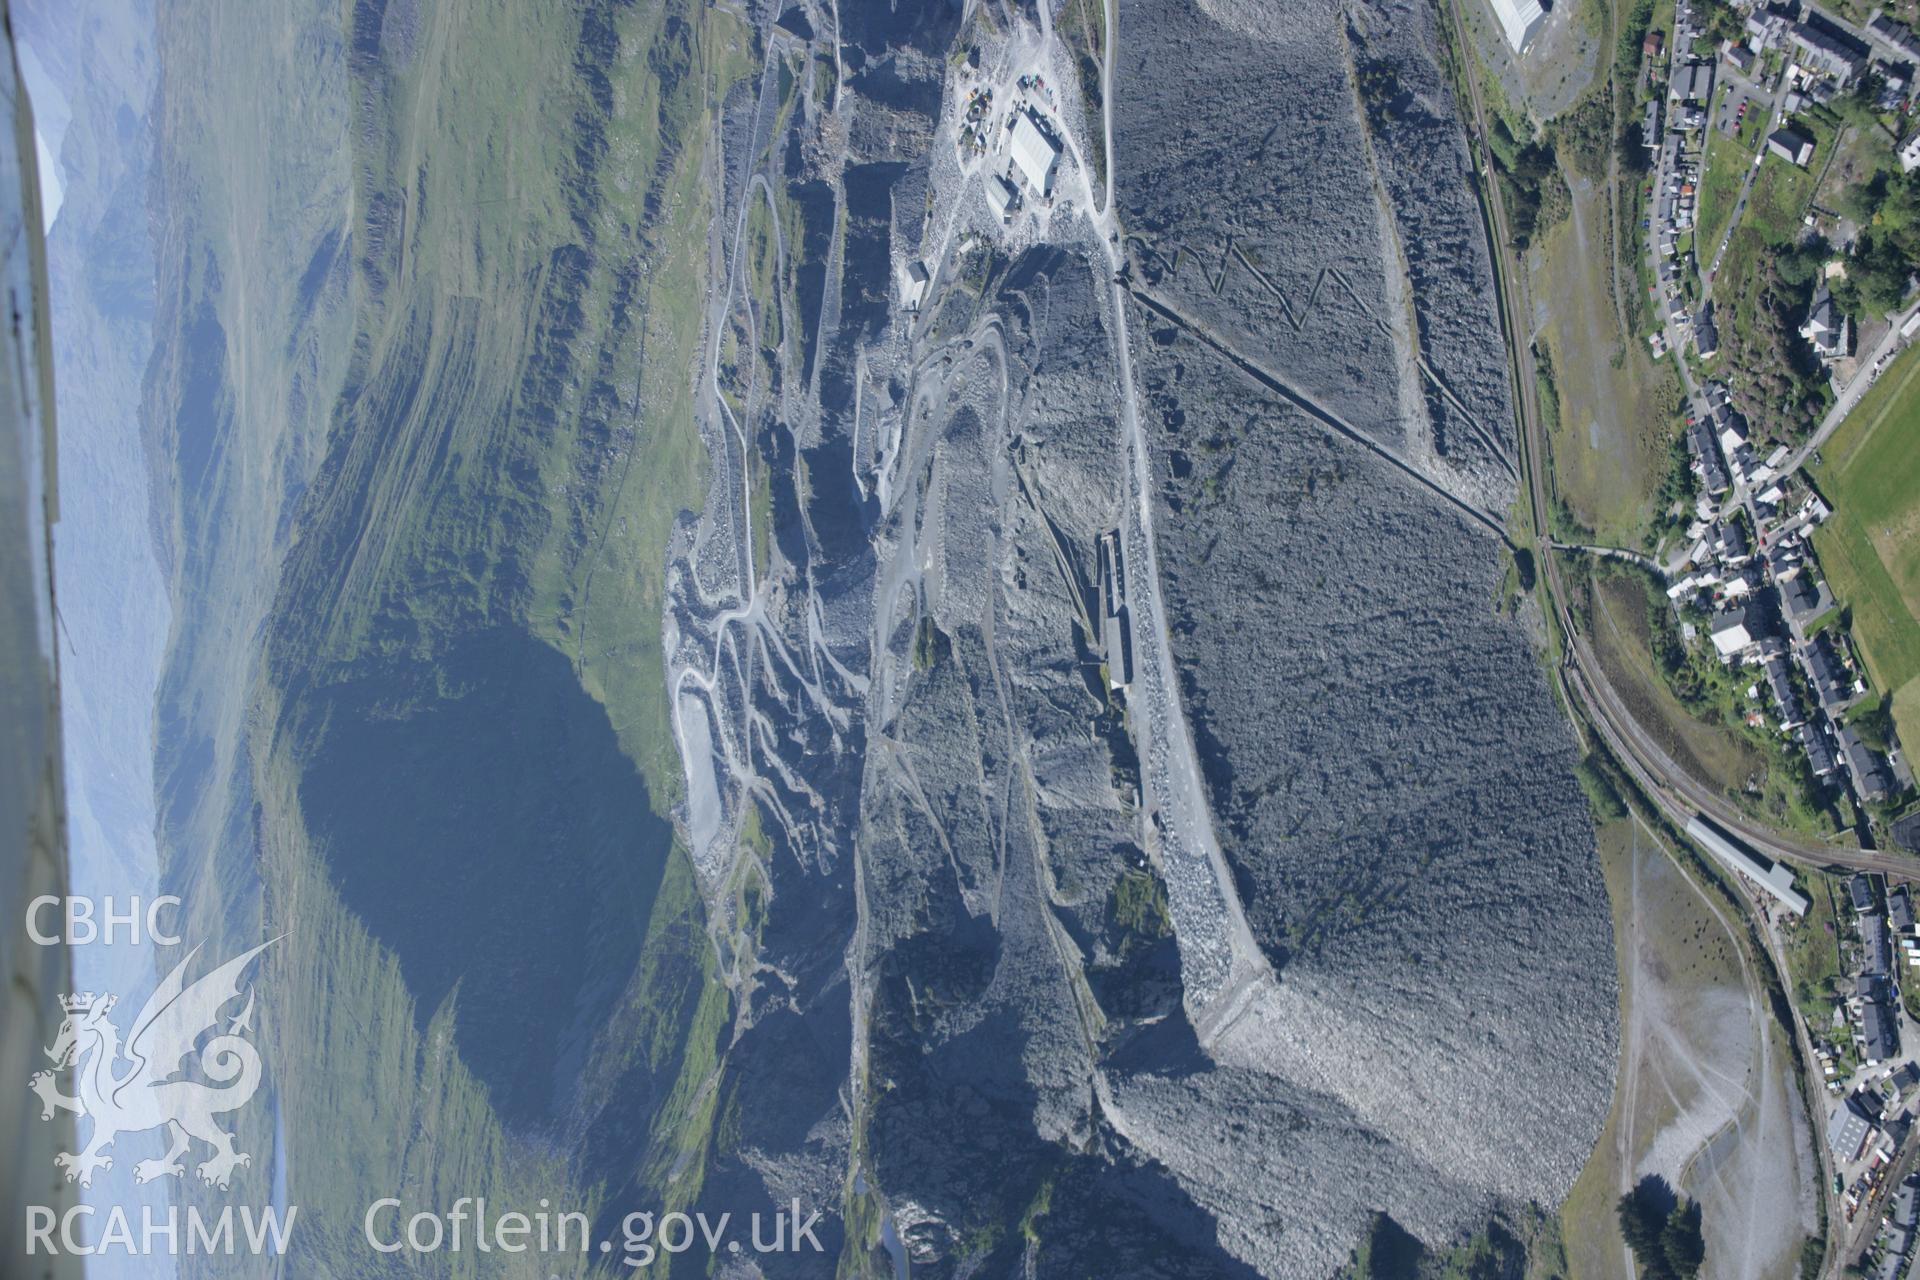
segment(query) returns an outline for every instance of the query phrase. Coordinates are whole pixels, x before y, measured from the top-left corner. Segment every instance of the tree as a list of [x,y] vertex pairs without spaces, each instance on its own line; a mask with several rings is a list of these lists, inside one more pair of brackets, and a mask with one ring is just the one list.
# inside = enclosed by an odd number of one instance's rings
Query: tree
[[1705,1256],[1705,1244],[1701,1229],[1701,1213],[1697,1202],[1689,1200],[1680,1205],[1676,1205],[1670,1214],[1661,1235],[1661,1248],[1674,1276],[1681,1280],[1690,1280],[1697,1275]]
[[1920,172],[1899,175],[1883,169],[1847,186],[1836,200],[1839,211],[1861,228],[1847,259],[1848,279],[1836,283],[1832,293],[1842,308],[1857,318],[1877,317],[1893,310],[1904,300],[1915,265],[1920,262]]
[[1705,0],[1695,6],[1694,11],[1704,37],[1713,44],[1744,38],[1743,19],[1726,0]]
[[1691,1280],[1699,1271],[1705,1252],[1699,1205],[1691,1200],[1681,1202],[1664,1179],[1650,1175],[1621,1197],[1616,1208],[1622,1234],[1640,1270],[1642,1280]]
[[1900,244],[1910,259],[1920,255],[1920,171],[1896,176],[1888,175],[1877,210],[1878,227]]
[[[1782,276],[1779,258],[1782,246],[1766,246],[1752,227],[1736,227],[1733,242],[1739,253],[1729,252],[1730,270],[1721,277],[1715,306],[1727,308],[1721,327],[1724,365],[1735,372],[1728,379],[1736,405],[1755,430],[1768,437],[1788,440],[1806,428],[1823,397],[1824,373],[1797,329],[1807,300],[1807,284],[1794,285]],[[1834,297],[1846,305],[1837,286]]]
[[1552,136],[1554,151],[1567,157],[1575,171],[1593,181],[1603,181],[1606,175],[1612,120],[1612,101],[1610,89],[1604,86],[1586,98],[1578,108],[1562,116],[1554,125]]
[[1835,97],[1829,105],[1838,117],[1856,128],[1884,136],[1885,130],[1880,120],[1877,108],[1878,76],[1863,78],[1851,92]]
[[1653,10],[1652,0],[1634,0],[1633,5],[1620,24],[1617,37],[1615,57],[1615,76],[1622,84],[1632,84],[1638,77],[1641,65],[1644,38],[1651,25]]
[[1802,289],[1812,282],[1821,269],[1832,256],[1832,249],[1824,238],[1815,235],[1779,251],[1775,263],[1776,273],[1782,282],[1797,289]]
[[1871,224],[1879,212],[1887,193],[1887,174],[1883,171],[1877,171],[1866,178],[1848,184],[1841,192],[1836,202],[1839,212],[1863,228]]
[[1848,259],[1846,287],[1835,290],[1835,296],[1850,313],[1858,317],[1875,317],[1887,314],[1900,304],[1907,292],[1911,268],[1908,258],[1890,236],[1869,229],[1859,236]]
[[1617,1211],[1623,1238],[1637,1259],[1642,1260],[1661,1252],[1661,1236],[1664,1229],[1655,1206],[1636,1189],[1623,1194],[1619,1201]]
[[1644,144],[1641,124],[1637,121],[1630,120],[1623,124],[1616,136],[1615,147],[1621,172],[1631,176],[1645,175],[1652,170],[1652,156]]
[[1507,202],[1513,244],[1521,249],[1529,245],[1536,230],[1547,228],[1564,216],[1569,198],[1565,182],[1560,174],[1554,150],[1548,141],[1517,139],[1502,120],[1496,119],[1489,131],[1489,143]]

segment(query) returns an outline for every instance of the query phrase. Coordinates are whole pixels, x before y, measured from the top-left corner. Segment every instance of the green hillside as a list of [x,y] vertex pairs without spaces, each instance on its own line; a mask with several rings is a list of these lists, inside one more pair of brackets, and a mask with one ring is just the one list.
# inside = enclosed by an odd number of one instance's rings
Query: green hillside
[[[431,1204],[461,1194],[533,1199],[575,1184],[578,1204],[641,1187],[652,1204],[684,1202],[698,1191],[718,1036],[728,1017],[690,868],[667,820],[679,786],[666,714],[659,625],[666,538],[677,511],[698,505],[706,482],[685,377],[699,334],[712,184],[702,179],[715,104],[748,64],[751,36],[733,15],[688,3],[324,5],[195,0],[164,10],[166,227],[183,248],[161,293],[165,330],[147,398],[183,497],[168,533],[182,611],[161,703],[175,795],[217,798],[177,804],[165,817],[171,873],[230,933],[250,931],[248,842],[257,849],[264,929],[286,930],[267,983],[278,1001],[265,1021],[308,1266],[354,1266],[367,1187]],[[564,1169],[520,1136],[597,1132]],[[250,674],[243,660],[256,625],[267,656]],[[264,1117],[241,1146],[271,1150]]]

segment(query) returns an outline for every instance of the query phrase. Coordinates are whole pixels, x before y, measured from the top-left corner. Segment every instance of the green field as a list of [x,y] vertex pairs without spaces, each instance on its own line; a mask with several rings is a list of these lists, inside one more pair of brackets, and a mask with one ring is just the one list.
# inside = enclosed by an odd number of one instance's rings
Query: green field
[[1734,137],[1710,129],[1706,150],[1706,162],[1698,194],[1697,239],[1710,252],[1717,248],[1741,186],[1750,168],[1761,115],[1751,111]]
[[1851,611],[1851,630],[1877,692],[1892,693],[1896,726],[1903,741],[1920,741],[1920,417],[1920,415],[1920,347],[1902,353],[1823,447],[1813,476],[1834,509],[1834,516],[1814,533],[1815,547],[1836,598]]
[[1603,541],[1637,546],[1653,515],[1653,500],[1666,470],[1668,446],[1679,398],[1677,378],[1665,365],[1655,365],[1645,344],[1636,337],[1623,338],[1607,282],[1607,210],[1604,189],[1596,186],[1574,194],[1575,214],[1547,233],[1532,282],[1534,296],[1547,300],[1550,309],[1543,333],[1551,358],[1552,398],[1541,396],[1555,489],[1575,521]]
[[1742,225],[1757,230],[1770,244],[1790,243],[1798,233],[1801,220],[1813,195],[1819,170],[1837,140],[1835,130],[1819,121],[1797,117],[1793,126],[1814,139],[1815,150],[1808,169],[1802,169],[1772,154],[1765,157],[1756,176],[1742,218]]

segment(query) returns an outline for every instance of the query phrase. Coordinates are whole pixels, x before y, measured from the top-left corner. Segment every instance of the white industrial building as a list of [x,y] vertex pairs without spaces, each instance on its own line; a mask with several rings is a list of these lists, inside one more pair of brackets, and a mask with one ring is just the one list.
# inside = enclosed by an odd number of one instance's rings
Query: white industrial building
[[1041,127],[1035,113],[1030,109],[1018,114],[1012,133],[1011,151],[1015,163],[1029,187],[1041,197],[1049,196],[1060,153],[1059,144]]
[[1772,862],[1734,842],[1696,815],[1689,820],[1685,831],[1721,865],[1755,884],[1796,916],[1804,916],[1810,904],[1809,898],[1795,887],[1792,872],[1782,864]]
[[1489,0],[1500,23],[1506,38],[1516,53],[1523,53],[1546,21],[1546,14],[1538,0]]

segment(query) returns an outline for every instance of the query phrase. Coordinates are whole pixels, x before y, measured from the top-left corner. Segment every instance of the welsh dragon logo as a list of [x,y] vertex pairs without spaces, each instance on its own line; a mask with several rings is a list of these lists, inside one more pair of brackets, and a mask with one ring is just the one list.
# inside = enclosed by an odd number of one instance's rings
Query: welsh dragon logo
[[[112,1169],[112,1157],[103,1153],[119,1135],[167,1126],[171,1146],[160,1159],[139,1161],[133,1170],[138,1183],[185,1172],[181,1161],[196,1140],[212,1148],[212,1156],[197,1167],[200,1179],[225,1190],[236,1167],[250,1165],[251,1156],[235,1149],[233,1136],[215,1123],[214,1116],[239,1109],[253,1097],[262,1079],[259,1051],[240,1033],[251,1030],[253,998],[249,987],[245,1008],[229,1020],[227,1031],[198,1044],[205,1031],[217,1029],[222,1008],[240,996],[239,976],[272,941],[244,953],[188,985],[183,975],[199,949],[195,948],[160,982],[135,1019],[124,1046],[110,1014],[117,1001],[115,996],[86,993],[62,998],[65,1018],[53,1045],[45,1050],[55,1069],[35,1072],[28,1086],[42,1100],[44,1121],[61,1108],[93,1121],[84,1149],[55,1156],[67,1179],[88,1187],[96,1169]],[[180,1076],[183,1060],[197,1052],[199,1073],[215,1083]],[[59,1093],[56,1071],[74,1068],[75,1095]]]

